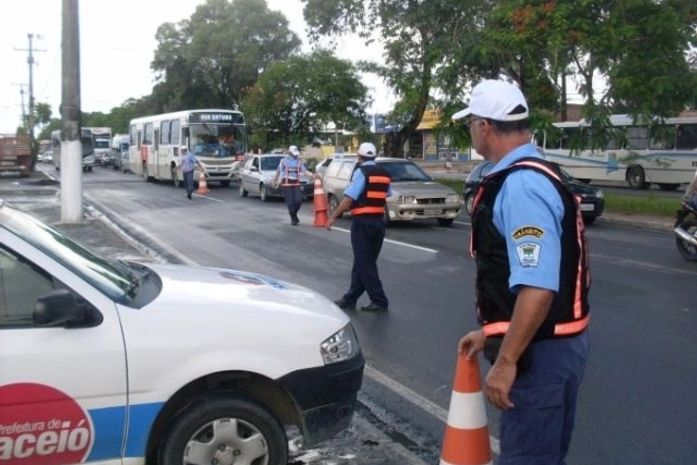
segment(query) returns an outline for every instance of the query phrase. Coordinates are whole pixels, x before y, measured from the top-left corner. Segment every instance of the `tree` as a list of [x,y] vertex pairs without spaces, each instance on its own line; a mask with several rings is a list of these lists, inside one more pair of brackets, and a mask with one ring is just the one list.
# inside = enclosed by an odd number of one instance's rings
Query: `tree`
[[242,106],[249,125],[257,135],[257,143],[267,148],[299,141],[308,140],[313,133],[331,121],[335,124],[354,128],[363,124],[367,90],[358,77],[356,69],[350,62],[336,58],[327,50],[318,50],[311,54],[292,57],[272,65],[264,72],[245,98]]
[[152,102],[157,108],[157,112],[186,108],[215,107],[229,108],[239,104],[247,89],[254,85],[259,75],[273,62],[287,57],[299,48],[300,40],[288,28],[288,21],[280,12],[270,11],[264,0],[209,0],[198,7],[191,17],[176,24],[164,23],[157,31],[156,38],[159,43],[152,64],[153,69],[158,73],[158,82],[153,90]]

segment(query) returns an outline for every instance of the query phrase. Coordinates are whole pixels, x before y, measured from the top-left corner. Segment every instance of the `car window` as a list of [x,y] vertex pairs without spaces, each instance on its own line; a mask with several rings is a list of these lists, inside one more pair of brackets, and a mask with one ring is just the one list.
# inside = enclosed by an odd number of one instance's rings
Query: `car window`
[[257,157],[255,157],[252,162],[252,164],[251,166],[258,169],[259,167],[259,158]]
[[431,179],[422,169],[412,162],[405,161],[403,162],[391,162],[381,163],[380,166],[384,168],[389,172],[392,182],[419,181],[425,182],[426,181],[431,181]]
[[45,272],[15,253],[0,246],[0,328],[8,327],[27,326],[33,324],[33,315],[38,298],[54,288],[52,277]]
[[267,171],[276,170],[280,162],[283,157],[278,156],[280,157],[265,157],[261,159],[261,166],[262,170]]
[[325,176],[330,177],[337,177],[339,171],[342,165],[340,161],[335,159],[334,161],[328,164],[328,167]]
[[345,180],[350,180],[355,162],[351,161],[343,161],[336,176],[340,179]]

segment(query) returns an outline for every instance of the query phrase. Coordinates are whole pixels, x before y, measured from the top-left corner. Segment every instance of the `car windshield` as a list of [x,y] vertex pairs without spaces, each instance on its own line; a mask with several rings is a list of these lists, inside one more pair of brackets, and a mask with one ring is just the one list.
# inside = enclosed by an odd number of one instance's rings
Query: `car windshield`
[[232,157],[246,152],[246,134],[244,125],[234,124],[219,124],[198,123],[190,125],[189,129],[190,141],[190,147],[196,156],[220,158]]
[[18,210],[7,207],[0,207],[0,223],[11,232],[33,245],[81,277],[114,300],[121,300],[138,286],[138,280],[128,266],[124,263],[110,260],[94,253],[84,246],[48,225]]
[[261,157],[261,171],[271,171],[276,170],[279,164],[283,157],[280,156],[276,157]]
[[431,179],[422,169],[412,162],[406,161],[401,162],[388,162],[380,163],[380,166],[388,171],[392,182],[422,181],[421,182],[431,181]]

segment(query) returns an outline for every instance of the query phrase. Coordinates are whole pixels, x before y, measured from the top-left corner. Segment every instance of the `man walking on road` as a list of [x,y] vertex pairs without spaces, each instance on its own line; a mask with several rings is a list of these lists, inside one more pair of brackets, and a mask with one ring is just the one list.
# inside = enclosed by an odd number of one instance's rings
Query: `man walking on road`
[[191,200],[194,189],[194,171],[197,165],[201,171],[205,172],[204,168],[193,153],[189,152],[185,146],[180,149],[179,162],[179,169],[182,171],[184,183],[188,199]]
[[583,224],[574,198],[565,187],[558,172],[541,158],[528,130],[529,111],[525,98],[515,85],[504,81],[484,80],[473,89],[469,107],[453,115],[453,120],[467,119],[474,149],[496,165],[482,183],[475,196],[472,218],[471,252],[477,264],[476,284],[478,317],[482,328],[464,335],[459,344],[459,351],[471,358],[483,349],[486,357],[492,364],[485,381],[484,391],[489,401],[501,410],[500,455],[498,465],[560,465],[565,463],[574,424],[577,396],[585,367],[589,348],[587,330],[589,311],[587,297],[590,281]]
[[387,311],[388,301],[378,274],[377,261],[385,236],[385,223],[384,218],[386,199],[390,194],[390,177],[387,171],[377,165],[374,160],[377,152],[374,144],[365,142],[359,146],[358,153],[359,168],[354,171],[350,184],[344,192],[344,197],[329,219],[326,228],[330,229],[337,218],[350,209],[353,219],[351,229],[351,240],[354,258],[350,288],[343,297],[335,302],[341,309],[355,309],[357,300],[366,290],[371,300],[370,304],[361,308],[365,311]]
[[289,146],[289,153],[280,162],[273,180],[273,185],[278,186],[280,176],[280,184],[283,188],[283,193],[290,218],[293,227],[300,223],[297,214],[302,204],[303,198],[301,187],[301,175],[305,174],[312,177],[313,175],[305,166],[299,157],[300,153],[296,146]]

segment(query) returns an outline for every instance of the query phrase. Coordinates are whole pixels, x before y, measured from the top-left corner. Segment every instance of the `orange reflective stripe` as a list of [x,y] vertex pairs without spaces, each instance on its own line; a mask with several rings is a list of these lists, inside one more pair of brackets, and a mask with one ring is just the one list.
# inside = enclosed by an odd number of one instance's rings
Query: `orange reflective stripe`
[[484,325],[482,328],[484,335],[487,337],[495,335],[505,334],[508,330],[510,323],[508,322],[497,322]]
[[560,182],[563,182],[560,178],[555,172],[544,165],[533,161],[521,161],[523,162],[514,163],[513,166],[525,166],[534,167],[539,169],[543,171]]
[[387,197],[387,193],[385,192],[373,191],[369,191],[365,194],[367,198],[376,199],[386,199]]
[[590,317],[590,313],[582,319],[567,323],[560,323],[555,325],[554,334],[557,335],[567,335],[572,334],[579,333],[587,327],[589,323]]
[[371,183],[384,184],[388,184],[392,181],[389,177],[384,176],[369,176],[368,178],[368,182]]
[[380,215],[384,214],[384,207],[359,207],[361,208],[352,209],[351,212],[352,215],[369,214],[380,214]]

